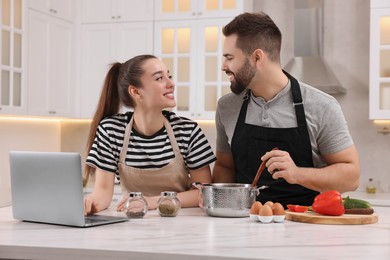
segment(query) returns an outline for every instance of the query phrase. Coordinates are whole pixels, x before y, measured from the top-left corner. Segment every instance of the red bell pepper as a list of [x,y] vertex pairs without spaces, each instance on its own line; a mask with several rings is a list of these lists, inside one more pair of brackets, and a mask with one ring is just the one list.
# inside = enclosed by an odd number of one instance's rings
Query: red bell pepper
[[295,212],[303,212],[301,213],[308,211],[309,207],[308,206],[296,205],[292,204],[288,204],[287,207],[290,211]]
[[331,191],[324,192],[316,196],[312,205],[312,210],[317,213],[325,215],[339,216],[344,214],[345,210],[340,192],[339,192],[335,190],[329,190]]

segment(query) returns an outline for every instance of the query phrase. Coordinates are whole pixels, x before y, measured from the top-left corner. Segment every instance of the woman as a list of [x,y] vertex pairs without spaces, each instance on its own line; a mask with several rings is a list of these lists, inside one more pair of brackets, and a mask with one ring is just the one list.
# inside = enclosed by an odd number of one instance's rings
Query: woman
[[[215,161],[215,156],[206,138],[196,122],[179,116],[172,112],[162,110],[175,107],[174,90],[175,86],[165,65],[153,55],[139,55],[122,64],[118,63],[113,64],[106,77],[103,89],[93,121],[88,142],[89,154],[86,161],[86,169],[87,177],[90,173],[95,172],[95,180],[93,192],[85,198],[85,214],[95,213],[107,208],[111,202],[114,189],[115,175],[120,181],[124,197],[117,207],[117,210],[123,210],[127,197],[127,193],[131,191],[139,191],[143,193],[150,209],[156,209],[157,201],[162,191],[176,191],[182,207],[193,207],[198,206],[199,190],[191,188],[191,182],[211,183],[211,174],[209,164]],[[118,114],[122,105],[132,108],[134,112]]]

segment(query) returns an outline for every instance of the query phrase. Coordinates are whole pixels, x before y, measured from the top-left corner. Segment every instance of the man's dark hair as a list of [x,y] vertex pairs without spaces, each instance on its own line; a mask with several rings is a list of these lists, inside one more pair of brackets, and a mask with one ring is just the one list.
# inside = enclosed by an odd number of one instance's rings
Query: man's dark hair
[[238,36],[236,44],[236,47],[240,48],[245,54],[249,55],[253,53],[256,49],[260,49],[267,53],[268,56],[271,61],[279,63],[280,61],[280,55],[282,35],[279,29],[273,21],[267,14],[262,12],[258,13],[244,13],[237,16],[228,24],[224,27],[222,31],[225,36],[229,36],[235,34]]

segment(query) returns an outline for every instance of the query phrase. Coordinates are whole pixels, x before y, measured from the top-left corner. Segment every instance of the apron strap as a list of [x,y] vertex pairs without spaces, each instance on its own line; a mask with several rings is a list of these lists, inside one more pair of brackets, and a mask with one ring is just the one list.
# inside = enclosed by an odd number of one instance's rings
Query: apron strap
[[300,87],[298,81],[292,76],[285,71],[283,70],[285,74],[289,79],[291,83],[291,88],[293,100],[293,104],[295,109],[297,120],[298,126],[306,126],[306,120],[303,103]]
[[[175,157],[176,158],[180,160],[184,161],[183,157],[182,156],[172,128],[169,122],[165,116],[164,117],[164,125],[172,147]],[[126,127],[124,138],[123,146],[121,150],[119,159],[119,163],[123,163],[125,166],[125,160],[127,152],[128,146],[129,141],[134,118],[133,114],[129,123]]]

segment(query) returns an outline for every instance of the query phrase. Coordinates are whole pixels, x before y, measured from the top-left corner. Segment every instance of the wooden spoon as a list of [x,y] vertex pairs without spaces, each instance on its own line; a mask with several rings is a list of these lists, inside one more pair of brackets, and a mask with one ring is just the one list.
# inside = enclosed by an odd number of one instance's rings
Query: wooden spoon
[[[266,161],[263,161],[260,166],[253,181],[251,185],[251,187],[255,187],[260,177],[260,176],[264,170],[266,166]],[[274,150],[278,150],[278,148],[276,147],[272,149],[272,151]]]

